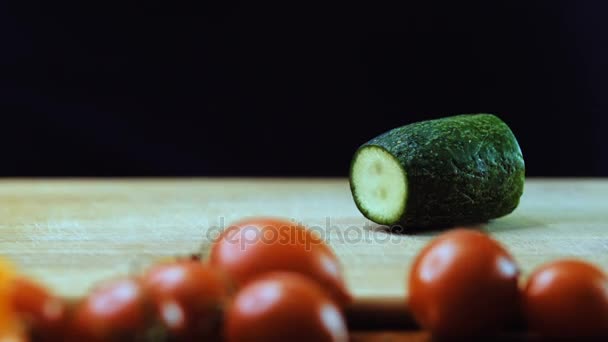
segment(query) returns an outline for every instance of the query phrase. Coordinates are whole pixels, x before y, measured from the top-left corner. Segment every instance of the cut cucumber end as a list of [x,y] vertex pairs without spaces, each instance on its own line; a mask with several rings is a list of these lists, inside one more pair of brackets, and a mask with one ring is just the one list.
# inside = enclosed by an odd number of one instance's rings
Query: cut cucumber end
[[354,200],[360,211],[368,218],[376,223],[389,225],[398,222],[405,212],[407,197],[407,173],[398,160],[386,150],[379,146],[370,145],[360,148],[355,155],[351,167],[350,182]]

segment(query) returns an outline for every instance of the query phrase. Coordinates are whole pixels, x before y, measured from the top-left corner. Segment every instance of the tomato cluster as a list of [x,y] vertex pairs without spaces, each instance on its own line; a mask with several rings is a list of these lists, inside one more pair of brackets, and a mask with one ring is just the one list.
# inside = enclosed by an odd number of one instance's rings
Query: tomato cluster
[[[352,301],[337,257],[321,239],[302,225],[280,219],[254,218],[238,222],[225,231],[213,244],[208,260],[182,258],[156,263],[141,274],[114,279],[98,284],[83,298],[71,301],[58,297],[39,284],[14,272],[11,265],[0,260],[0,341],[120,341],[187,341],[224,339],[228,341],[346,341],[349,337],[343,310]],[[547,337],[608,337],[608,275],[589,263],[575,260],[559,260],[542,266],[533,272],[525,282],[520,285],[520,270],[512,255],[496,241],[478,230],[454,229],[440,235],[423,248],[414,261],[409,276],[408,306],[416,321],[424,328],[439,337],[473,337],[492,335],[523,318],[529,331]]]
[[99,284],[92,289],[88,295],[75,301],[68,301],[54,295],[47,289],[29,279],[16,275],[9,265],[0,265],[0,341],[26,341],[30,338],[39,341],[179,341],[214,340],[241,341],[254,339],[268,341],[346,341],[348,336],[343,309],[351,301],[337,257],[325,243],[309,230],[299,224],[284,220],[255,218],[238,222],[227,230],[215,241],[208,261],[202,261],[197,258],[187,258],[157,263],[140,275],[113,279]]
[[439,236],[424,248],[415,260],[409,276],[409,306],[415,318],[421,326],[440,336],[454,336],[491,335],[504,328],[523,315],[530,332],[549,338],[591,337],[608,337],[608,277],[598,268],[588,263],[575,260],[559,260],[542,266],[533,272],[523,287],[519,286],[519,268],[511,255],[497,242],[479,231],[460,229],[455,229]]

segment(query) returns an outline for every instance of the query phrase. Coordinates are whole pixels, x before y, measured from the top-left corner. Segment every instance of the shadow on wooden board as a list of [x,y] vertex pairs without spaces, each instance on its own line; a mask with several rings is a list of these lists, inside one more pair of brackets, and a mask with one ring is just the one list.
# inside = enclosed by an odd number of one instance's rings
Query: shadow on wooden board
[[538,220],[529,218],[521,215],[509,215],[504,217],[481,223],[458,225],[449,225],[422,227],[404,227],[397,225],[392,226],[380,225],[375,225],[368,228],[373,231],[377,231],[399,235],[414,236],[433,236],[454,228],[464,228],[485,231],[489,233],[503,232],[512,230],[533,229],[537,229],[547,227],[546,223]]

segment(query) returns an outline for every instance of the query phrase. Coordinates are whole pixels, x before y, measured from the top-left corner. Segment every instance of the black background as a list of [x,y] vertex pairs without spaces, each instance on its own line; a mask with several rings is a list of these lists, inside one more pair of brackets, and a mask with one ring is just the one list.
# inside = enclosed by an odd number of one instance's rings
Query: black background
[[419,1],[330,2],[326,1],[173,2],[169,5],[149,1],[133,4],[77,2],[3,2],[0,11],[1,52],[0,87],[0,175],[7,176],[345,176],[352,153],[361,143],[390,128],[419,120],[460,113],[493,112],[503,118],[518,136],[530,176],[608,176],[608,157],[604,149],[608,107],[608,6],[605,1]]

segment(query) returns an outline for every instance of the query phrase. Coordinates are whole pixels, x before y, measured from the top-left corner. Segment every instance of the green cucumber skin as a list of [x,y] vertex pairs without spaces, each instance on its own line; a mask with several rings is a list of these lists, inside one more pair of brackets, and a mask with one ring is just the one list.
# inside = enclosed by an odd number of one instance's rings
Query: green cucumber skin
[[509,214],[517,207],[524,188],[525,166],[521,150],[517,141],[509,127],[499,118],[491,114],[464,114],[433,120],[419,122],[393,129],[369,141],[360,148],[372,145],[383,147],[399,161],[407,173],[408,193],[404,215],[395,224],[421,227],[480,223]]

